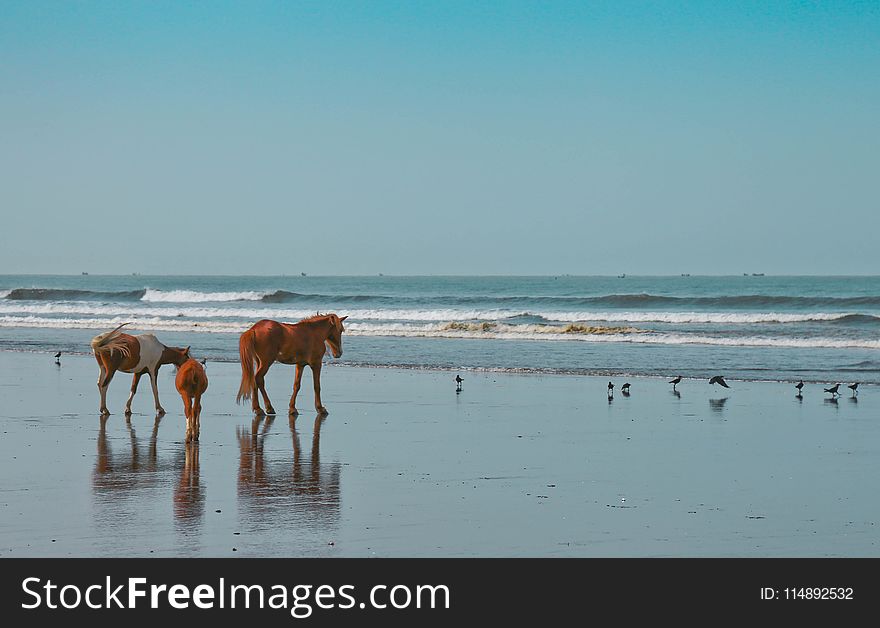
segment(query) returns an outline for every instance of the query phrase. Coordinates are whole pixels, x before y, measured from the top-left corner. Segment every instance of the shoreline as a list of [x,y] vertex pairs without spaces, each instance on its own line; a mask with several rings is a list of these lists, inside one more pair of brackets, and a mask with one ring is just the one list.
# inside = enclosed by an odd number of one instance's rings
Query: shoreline
[[[323,368],[377,369],[399,370],[406,372],[434,372],[451,373],[460,372],[526,376],[533,377],[549,376],[593,378],[605,378],[610,377],[653,380],[665,380],[676,376],[647,373],[637,373],[618,370],[557,369],[550,368],[538,369],[511,367],[457,367],[438,365],[421,365],[339,362],[330,359],[323,364]],[[773,379],[769,378],[748,378],[723,375],[727,381],[749,383],[788,384],[795,385],[798,381],[817,386],[830,386],[836,383],[849,384],[851,380],[824,380],[804,378]],[[36,355],[46,356],[51,359],[52,354],[43,349],[18,349],[0,348],[0,353]],[[65,358],[93,358],[93,353],[84,351],[64,351]],[[238,359],[207,356],[211,363],[239,365]],[[683,381],[690,382],[708,381],[709,377],[682,376]],[[873,382],[860,382],[860,389],[874,388],[879,385]]]

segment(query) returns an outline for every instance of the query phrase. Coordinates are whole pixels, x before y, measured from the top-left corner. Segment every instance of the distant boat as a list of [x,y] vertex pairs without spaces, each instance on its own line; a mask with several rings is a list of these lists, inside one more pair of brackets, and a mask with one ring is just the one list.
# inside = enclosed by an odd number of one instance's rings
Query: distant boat
[[90,273],[87,272],[82,272],[81,275],[86,276]]
[[691,276],[690,273],[682,273],[681,276],[683,277],[687,277]]
[[618,278],[625,278],[626,276],[625,272],[624,274],[622,274],[618,275]]
[[305,277],[306,276],[307,276],[305,272],[301,272],[301,276]]
[[752,273],[752,276],[760,277],[766,275],[763,273]]

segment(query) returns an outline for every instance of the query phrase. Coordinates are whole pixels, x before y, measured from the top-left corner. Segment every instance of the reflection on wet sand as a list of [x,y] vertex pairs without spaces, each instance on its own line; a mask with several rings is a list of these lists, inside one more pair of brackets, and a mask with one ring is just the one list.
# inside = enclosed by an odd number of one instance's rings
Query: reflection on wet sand
[[138,436],[131,420],[125,418],[125,431],[120,438],[107,435],[107,424],[113,417],[100,417],[97,439],[97,455],[92,475],[93,515],[96,529],[101,530],[100,551],[112,555],[133,555],[146,553],[162,543],[159,529],[168,525],[169,513],[168,488],[179,471],[177,466],[169,457],[158,455],[158,434],[162,416],[155,417],[146,443]]
[[197,530],[204,517],[206,495],[200,483],[199,470],[199,446],[197,441],[183,444],[183,461],[178,458],[175,462],[175,466],[181,469],[180,479],[175,489],[173,498],[175,519],[185,532],[192,531],[193,527]]
[[[199,478],[199,449],[197,444],[182,447],[177,455],[159,455],[158,437],[162,416],[156,416],[146,444],[138,436],[130,418],[124,421],[128,439],[107,437],[107,421],[113,417],[103,416],[100,420],[97,442],[97,455],[92,477],[95,524],[108,533],[101,543],[109,546],[118,543],[132,553],[129,535],[140,534],[158,542],[161,529],[167,529],[169,518],[169,492],[173,493],[171,503],[177,530],[183,535],[196,539],[204,515],[206,495]],[[135,553],[150,548],[139,548]]]
[[129,494],[143,489],[157,486],[159,468],[157,452],[157,444],[158,432],[162,417],[156,415],[146,452],[137,438],[136,431],[129,418],[125,420],[130,443],[130,454],[114,455],[107,437],[106,426],[108,416],[101,416],[97,441],[97,456],[92,479],[93,491],[98,501],[108,501],[108,506],[138,496]]
[[266,450],[267,437],[275,417],[254,420],[250,431],[240,427],[237,431],[240,453],[238,482],[239,508],[248,525],[253,527],[277,528],[286,524],[323,531],[329,526],[336,527],[340,516],[340,486],[341,464],[337,462],[322,464],[320,460],[320,432],[325,416],[319,414],[314,421],[310,458],[304,462],[295,417],[290,417],[289,423],[293,452],[292,463],[286,449]]
[[730,397],[722,397],[724,398],[709,399],[710,410],[714,412],[719,414],[723,414],[724,407],[729,398]]

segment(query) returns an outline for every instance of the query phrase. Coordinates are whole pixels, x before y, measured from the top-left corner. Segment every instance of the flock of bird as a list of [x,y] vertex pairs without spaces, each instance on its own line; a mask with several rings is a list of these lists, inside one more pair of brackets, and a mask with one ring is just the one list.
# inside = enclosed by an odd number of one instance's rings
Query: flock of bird
[[[730,388],[722,376],[718,375],[709,379],[709,383],[713,385],[717,384],[725,388]],[[627,382],[621,386],[621,391],[624,396],[629,396],[631,384]],[[676,386],[681,383],[683,378],[678,376],[667,383],[673,384],[673,391],[676,391]],[[607,387],[608,396],[613,397],[615,385],[610,380]]]
[[[725,388],[730,388],[722,376],[718,375],[709,379],[709,383],[713,385],[718,384]],[[839,396],[838,390],[841,385],[839,383],[829,388],[825,388],[824,392],[832,394],[832,398]],[[623,396],[629,396],[631,384],[627,382],[622,385],[620,389]],[[456,386],[456,392],[461,392],[463,379],[457,374],[455,378]],[[795,386],[798,397],[802,396],[802,392],[805,385],[803,381],[799,381]],[[846,386],[852,390],[853,397],[858,394],[859,383],[855,382]],[[668,382],[673,385],[673,391],[675,391],[677,385],[681,383],[683,378],[678,376]],[[615,386],[610,380],[607,387],[608,396],[613,398],[613,393]],[[55,363],[60,366],[60,360],[62,353],[60,351],[55,354]],[[206,365],[206,359],[202,359],[200,363],[204,366]]]
[[[823,388],[824,392],[832,394],[832,398],[840,396],[838,391],[841,384],[838,383],[833,386],[829,388]],[[858,394],[859,382],[855,382],[847,386],[852,392],[853,397]],[[796,387],[798,390],[798,396],[801,396],[801,392],[804,386],[803,381],[800,381]]]
[[[717,375],[709,379],[709,383],[713,385],[717,384],[725,388],[730,388],[723,376]],[[824,388],[824,392],[832,394],[832,398],[840,396],[839,387],[842,385],[838,383],[829,388]],[[683,379],[680,375],[667,382],[673,385],[673,391],[676,391],[676,386],[681,383]],[[797,397],[801,397],[805,385],[803,381],[799,381],[795,386],[797,390]],[[858,394],[859,383],[855,382],[847,386],[852,392],[853,397]],[[630,383],[624,383],[621,387],[621,391],[624,396],[630,395]],[[613,398],[615,384],[609,380],[607,387],[608,396]]]

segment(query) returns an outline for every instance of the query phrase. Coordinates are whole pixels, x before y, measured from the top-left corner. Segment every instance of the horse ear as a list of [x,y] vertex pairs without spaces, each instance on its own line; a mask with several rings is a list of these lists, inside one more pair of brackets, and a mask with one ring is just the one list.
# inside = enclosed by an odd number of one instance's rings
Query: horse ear
[[341,321],[339,322],[345,321],[348,317],[348,315],[344,316],[339,319]]
[[187,355],[189,355],[190,350],[190,346],[187,346],[184,350],[184,354]]

